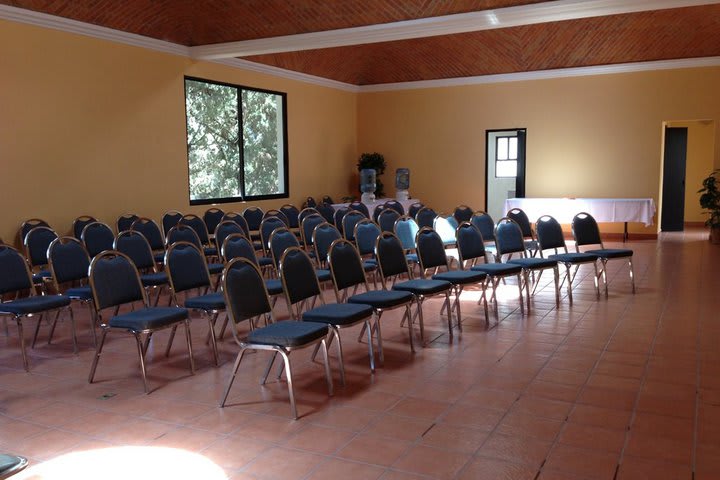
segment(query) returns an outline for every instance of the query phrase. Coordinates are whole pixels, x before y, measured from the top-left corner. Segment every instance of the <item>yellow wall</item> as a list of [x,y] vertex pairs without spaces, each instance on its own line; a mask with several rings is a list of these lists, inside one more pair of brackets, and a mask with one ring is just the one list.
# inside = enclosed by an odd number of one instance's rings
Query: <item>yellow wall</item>
[[[477,209],[484,209],[485,133],[487,129],[527,128],[527,197],[652,197],[658,202],[663,121],[671,119],[720,119],[720,96],[716,94],[720,79],[720,68],[698,68],[467,86],[370,93],[361,94],[358,103],[358,150],[384,152],[390,172],[399,167],[409,167],[411,171],[411,194],[440,210],[449,210],[464,202]],[[631,231],[653,233],[657,226],[646,229],[640,224],[631,224]],[[621,229],[621,225],[610,225],[602,230]]]
[[[33,216],[45,219],[61,233],[68,232],[73,218],[87,213],[111,224],[123,212],[135,212],[158,220],[164,211],[171,209],[199,213],[208,206],[189,207],[184,106],[184,75],[287,92],[289,142],[290,202],[300,205],[306,196],[328,194],[338,197],[344,195],[356,160],[356,94],[176,56],[47,29],[0,20],[0,155],[3,214],[0,223],[0,238],[13,242],[20,222]],[[255,202],[263,208],[278,207],[288,200]],[[243,203],[221,204],[224,210],[242,210]]]

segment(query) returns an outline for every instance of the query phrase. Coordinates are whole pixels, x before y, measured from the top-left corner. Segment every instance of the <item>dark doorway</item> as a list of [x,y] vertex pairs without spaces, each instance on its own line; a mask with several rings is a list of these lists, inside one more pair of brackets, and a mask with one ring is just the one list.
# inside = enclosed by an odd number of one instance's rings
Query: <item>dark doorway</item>
[[666,127],[665,134],[663,180],[661,226],[661,231],[684,231],[684,210],[687,142],[688,128]]

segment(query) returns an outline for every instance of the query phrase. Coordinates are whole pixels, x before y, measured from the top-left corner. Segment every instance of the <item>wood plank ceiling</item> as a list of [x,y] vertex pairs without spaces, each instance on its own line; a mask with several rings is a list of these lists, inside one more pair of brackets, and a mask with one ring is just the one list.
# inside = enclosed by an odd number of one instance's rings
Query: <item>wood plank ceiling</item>
[[[437,79],[644,61],[720,56],[720,4],[706,5],[605,16],[387,42],[249,56],[243,59],[357,85],[365,85]],[[188,46],[204,45],[356,27],[538,3],[543,0],[347,0],[334,2],[325,0],[249,0],[245,1],[155,0],[139,0],[120,2],[113,0],[0,0],[4,4],[67,18]]]

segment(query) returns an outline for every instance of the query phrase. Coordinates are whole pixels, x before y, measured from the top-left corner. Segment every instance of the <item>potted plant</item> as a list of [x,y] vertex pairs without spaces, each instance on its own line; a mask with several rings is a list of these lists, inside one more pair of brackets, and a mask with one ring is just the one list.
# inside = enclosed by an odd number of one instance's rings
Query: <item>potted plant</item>
[[361,154],[357,165],[359,171],[366,169],[374,169],[376,172],[376,187],[375,191],[376,197],[380,198],[384,197],[383,185],[379,177],[385,171],[386,163],[383,155],[376,152],[372,153],[365,153]]
[[709,215],[705,225],[710,227],[710,239],[712,244],[720,244],[720,192],[716,175],[720,170],[715,170],[707,177],[702,182],[703,188],[698,191],[700,194],[700,205]]

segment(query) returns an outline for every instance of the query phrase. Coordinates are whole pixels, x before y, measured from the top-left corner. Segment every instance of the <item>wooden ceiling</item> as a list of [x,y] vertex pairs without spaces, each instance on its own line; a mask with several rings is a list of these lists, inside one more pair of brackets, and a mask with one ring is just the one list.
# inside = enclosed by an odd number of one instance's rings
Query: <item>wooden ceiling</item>
[[[376,43],[248,56],[242,59],[357,85],[365,85],[461,77],[645,61],[720,56],[720,3],[705,5],[613,15]],[[243,1],[158,0],[0,0],[0,3],[167,41],[189,47],[333,30],[540,3],[546,3],[541,0],[250,0]]]

